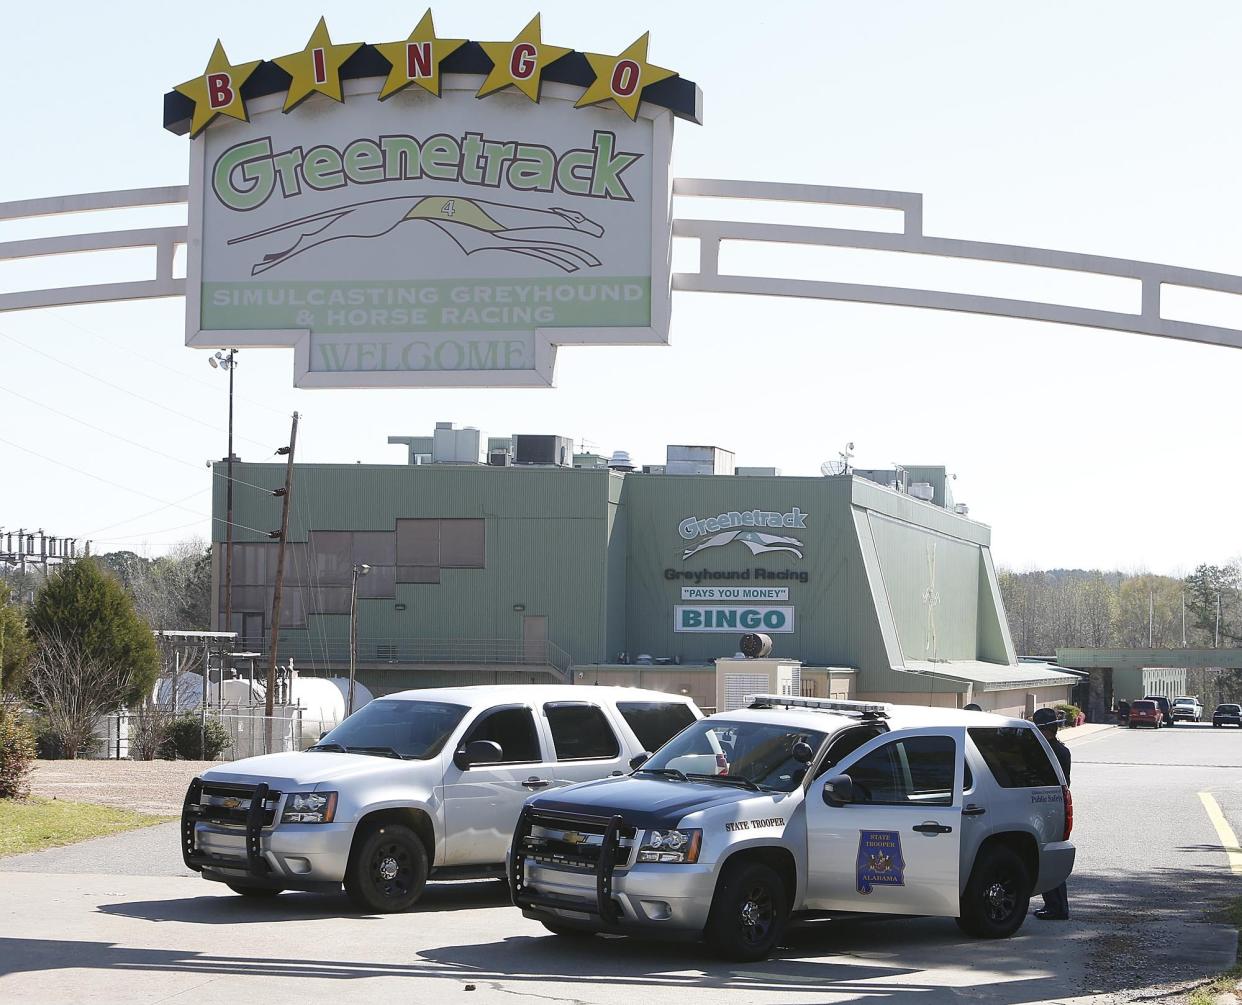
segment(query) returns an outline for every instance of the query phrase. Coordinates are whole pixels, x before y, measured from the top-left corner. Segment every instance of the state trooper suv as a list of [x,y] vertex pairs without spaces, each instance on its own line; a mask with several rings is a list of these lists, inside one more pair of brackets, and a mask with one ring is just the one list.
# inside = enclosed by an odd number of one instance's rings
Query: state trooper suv
[[550,685],[504,685],[406,691],[369,702],[306,751],[272,754],[214,767],[190,783],[180,823],[185,865],[245,896],[268,897],[287,889],[346,892],[366,911],[403,911],[419,898],[428,879],[504,874],[505,855],[524,800],[533,792],[629,771],[631,759],[656,748],[702,715],[692,701],[682,696],[633,688]]
[[978,712],[761,695],[749,698],[750,708],[708,717],[687,728],[627,777],[599,780],[528,800],[516,829],[509,862],[512,898],[523,913],[557,934],[602,931],[704,937],[728,958],[762,959],[778,944],[789,917],[859,912],[954,917],[964,931],[983,938],[1009,937],[1023,924],[1031,895],[1059,886],[1073,869],[1072,806],[1064,777],[1045,739],[1026,721]]

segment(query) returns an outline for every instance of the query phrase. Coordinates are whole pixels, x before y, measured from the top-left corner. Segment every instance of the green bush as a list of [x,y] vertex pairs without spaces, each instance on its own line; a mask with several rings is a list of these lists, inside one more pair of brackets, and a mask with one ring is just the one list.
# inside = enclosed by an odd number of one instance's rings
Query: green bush
[[1075,705],[1068,703],[1062,703],[1054,706],[1056,710],[1065,716],[1065,726],[1073,726],[1076,722],[1079,716],[1083,714],[1081,708]]
[[0,798],[25,799],[30,795],[30,777],[36,752],[35,738],[32,729],[13,714],[0,716]]
[[[172,757],[188,760],[214,760],[230,743],[230,736],[225,726],[215,718],[207,718],[204,725],[196,713],[187,713],[176,718],[170,726],[165,749],[171,748]],[[202,740],[205,735],[205,751]]]
[[[35,743],[37,760],[53,760],[68,759],[70,755],[61,736],[57,734],[46,719],[40,717],[34,719],[30,725]],[[100,750],[102,741],[99,737],[92,737],[76,752],[75,757],[85,757]]]

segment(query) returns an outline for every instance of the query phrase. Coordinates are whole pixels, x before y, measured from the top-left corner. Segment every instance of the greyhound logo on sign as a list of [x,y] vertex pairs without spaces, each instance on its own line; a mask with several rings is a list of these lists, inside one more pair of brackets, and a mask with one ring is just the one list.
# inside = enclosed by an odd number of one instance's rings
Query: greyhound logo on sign
[[604,228],[578,211],[553,206],[547,210],[459,197],[415,196],[374,200],[306,216],[231,239],[229,246],[277,235],[287,244],[283,249],[265,254],[250,269],[254,276],[281,265],[305,251],[334,240],[381,238],[406,221],[426,222],[450,238],[467,257],[481,251],[513,252],[546,262],[568,273],[602,264],[592,252],[567,241],[548,237],[546,231],[567,231],[598,239],[604,236]]
[[748,528],[770,527],[775,528],[805,528],[807,515],[796,506],[786,513],[756,510],[748,511],[731,511],[707,518],[688,517],[679,524],[679,533],[683,539],[690,541],[709,535],[706,540],[684,550],[682,556],[683,561],[707,549],[722,547],[735,542],[742,544],[754,555],[784,552],[792,554],[799,559],[803,558],[803,542],[799,538],[768,533]]

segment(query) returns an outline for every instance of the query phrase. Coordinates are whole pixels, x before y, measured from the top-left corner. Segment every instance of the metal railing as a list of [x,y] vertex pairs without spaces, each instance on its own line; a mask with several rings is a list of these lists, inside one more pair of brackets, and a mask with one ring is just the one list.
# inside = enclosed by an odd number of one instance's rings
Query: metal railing
[[[470,639],[380,638],[360,638],[356,658],[359,665],[392,664],[486,665],[491,666],[510,665],[527,669],[535,667],[550,669],[563,679],[567,679],[573,662],[571,655],[552,641],[525,641],[518,639]],[[347,666],[349,661],[348,639],[317,638],[309,632],[305,637],[281,638],[278,655],[282,661],[291,657],[299,664]],[[238,650],[266,655],[270,649],[270,638],[244,637],[236,641]],[[246,661],[240,661],[238,669],[244,671]]]

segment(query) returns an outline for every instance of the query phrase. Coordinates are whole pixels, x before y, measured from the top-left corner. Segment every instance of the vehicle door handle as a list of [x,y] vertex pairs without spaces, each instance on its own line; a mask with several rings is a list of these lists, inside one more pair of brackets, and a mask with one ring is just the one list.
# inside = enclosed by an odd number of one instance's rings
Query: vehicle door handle
[[925,822],[912,828],[914,831],[931,836],[948,833],[952,833],[952,827],[934,822]]
[[535,777],[531,777],[520,783],[525,787],[532,789],[537,789],[545,787],[549,785],[549,781]]
[[969,804],[962,811],[962,816],[980,816],[986,813],[986,808],[975,804]]

